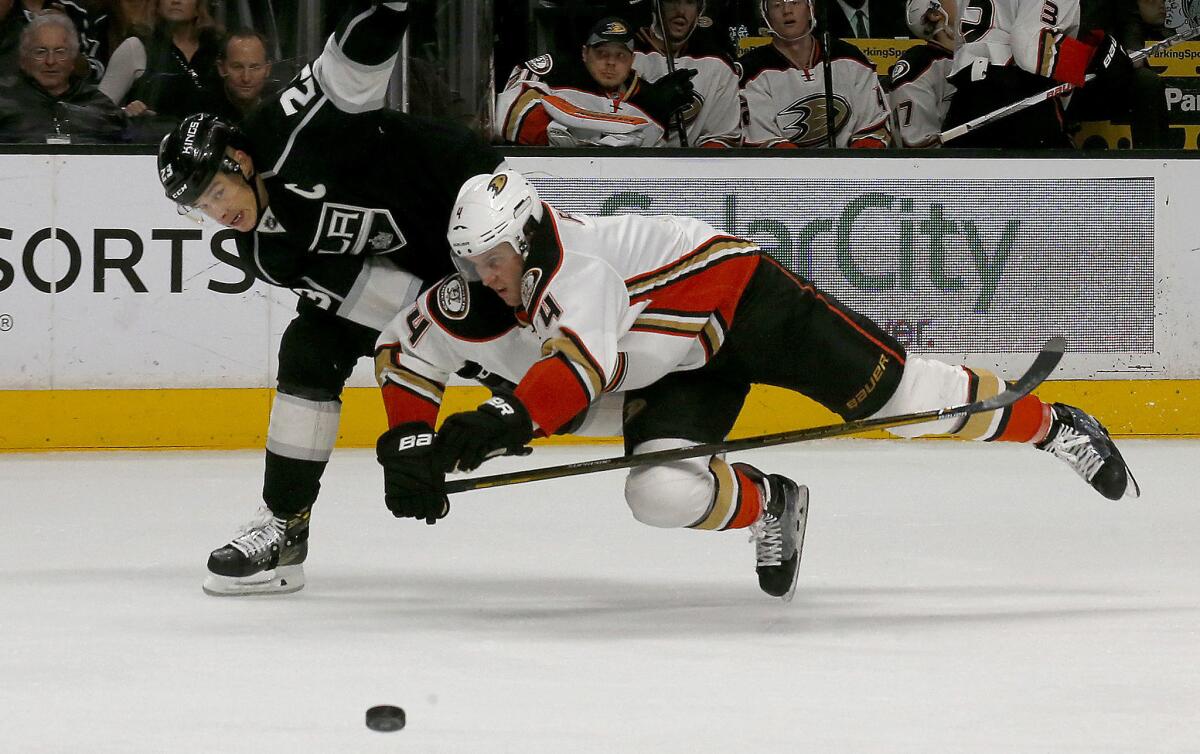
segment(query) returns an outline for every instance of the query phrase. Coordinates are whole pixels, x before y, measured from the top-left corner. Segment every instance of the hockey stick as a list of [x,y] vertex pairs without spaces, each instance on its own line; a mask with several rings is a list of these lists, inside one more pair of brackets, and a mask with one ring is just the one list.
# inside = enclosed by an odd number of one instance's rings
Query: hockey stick
[[[977,117],[945,131],[940,134],[941,143],[960,137],[989,123],[1046,101],[1054,99],[1075,89],[1075,85],[1063,83],[1056,86]],[[1168,38],[1129,55],[1131,61],[1135,63],[1156,54],[1162,50],[1200,34],[1200,25],[1195,25],[1191,21],[1180,31]],[[1085,81],[1090,81],[1095,78],[1095,74],[1089,74]]]
[[[676,69],[668,31],[666,27],[666,21],[662,7],[662,0],[655,0],[655,5],[664,45],[664,50],[668,74],[674,73]],[[684,121],[683,111],[677,111],[676,116],[676,124],[680,137],[680,146],[684,148],[690,147]]]
[[837,424],[665,450],[467,479],[447,480],[445,487],[447,494],[572,476],[711,455],[855,434],[867,431],[935,421],[954,416],[967,416],[997,410],[1011,405],[1028,394],[1044,381],[1058,365],[1065,351],[1066,340],[1057,336],[1049,339],[1026,372],[1003,392],[985,400],[943,408],[886,417],[861,419]]

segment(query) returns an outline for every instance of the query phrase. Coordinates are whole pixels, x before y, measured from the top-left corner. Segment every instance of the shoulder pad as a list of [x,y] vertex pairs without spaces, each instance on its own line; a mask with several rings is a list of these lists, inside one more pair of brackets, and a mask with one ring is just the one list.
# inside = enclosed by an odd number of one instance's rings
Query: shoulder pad
[[832,42],[830,59],[850,59],[860,63],[874,70],[875,66],[858,47],[844,40],[835,37]]
[[559,242],[555,225],[554,212],[548,212],[540,225],[537,233],[532,240],[531,247],[526,260],[525,271],[521,280],[521,296],[523,307],[532,314],[531,307],[535,306],[562,264],[563,251]]
[[905,51],[900,59],[890,68],[889,77],[893,86],[897,86],[915,81],[925,73],[938,57],[929,45],[917,45]]
[[527,61],[523,64],[526,69],[539,76],[543,76],[549,73],[553,69],[554,63],[552,55],[548,54],[543,54]]
[[771,45],[767,44],[747,50],[736,62],[734,68],[739,77],[740,82],[744,84],[754,78],[764,70],[773,69],[782,69],[781,58]]
[[467,282],[461,275],[456,274],[440,280],[426,295],[426,304],[430,315],[440,327],[455,337],[472,340],[489,340],[500,336],[516,325],[514,313],[500,298],[478,281]]

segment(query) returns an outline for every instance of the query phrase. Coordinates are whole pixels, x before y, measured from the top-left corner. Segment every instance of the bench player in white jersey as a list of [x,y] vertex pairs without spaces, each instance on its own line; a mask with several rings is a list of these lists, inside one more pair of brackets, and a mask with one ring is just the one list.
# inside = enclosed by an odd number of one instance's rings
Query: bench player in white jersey
[[[950,79],[956,90],[944,126],[951,128],[1063,82],[1082,87],[1089,73],[1103,79],[1118,80],[1133,70],[1128,56],[1116,39],[1102,32],[1090,32],[1079,39],[1080,0],[967,0],[958,8],[961,41],[955,53]],[[1064,98],[1049,100],[993,122],[946,144],[961,147],[999,147],[1004,148],[1071,147],[1063,125]]]
[[[669,42],[675,68],[695,70],[693,103],[682,111],[689,146],[705,148],[737,147],[741,144],[741,114],[737,76],[731,63],[720,49],[710,40],[694,33],[705,9],[705,0],[663,0],[661,6],[665,22],[658,17],[657,4],[651,8],[652,24],[638,30],[635,39],[634,67],[643,78],[655,81],[669,74],[665,48]],[[672,120],[669,124],[665,146],[681,146],[677,124]]]
[[623,18],[605,17],[593,26],[581,50],[580,60],[559,60],[545,54],[516,67],[497,99],[496,137],[508,144],[539,146],[621,146],[652,147],[665,145],[666,126],[674,113],[693,104],[694,94],[690,79],[697,71],[685,68],[651,83],[634,68],[634,30]]
[[940,147],[940,133],[955,89],[948,78],[958,40],[958,27],[955,0],[906,0],[906,18],[913,35],[926,40],[927,44],[910,47],[890,69],[891,86],[888,96],[895,123],[895,130],[901,146],[908,148]]
[[[739,61],[743,106],[743,133],[748,146],[775,147],[822,147],[828,144],[828,129],[832,126],[835,136],[834,145],[840,148],[885,148],[891,145],[890,113],[873,64],[853,45],[834,38],[832,51],[825,51],[813,34],[815,18],[810,0],[760,0],[760,12],[772,35],[772,43],[749,50]],[[825,65],[831,66],[834,116],[828,114],[824,70]]]
[[[493,454],[519,452],[532,437],[563,432],[605,394],[624,393],[623,436],[629,454],[725,440],[753,383],[772,384],[802,393],[848,420],[940,408],[994,395],[1006,389],[1003,381],[988,372],[912,356],[884,330],[778,264],[748,240],[723,234],[703,222],[682,216],[588,216],[567,214],[539,201],[536,190],[517,172],[502,171],[473,177],[461,188],[447,234],[462,273],[435,286],[388,326],[380,337],[377,365],[390,428],[376,444],[389,504],[425,510],[431,521],[449,512],[443,473],[473,469]],[[636,519],[653,526],[717,530],[747,528],[753,532],[760,587],[770,595],[789,598],[795,586],[807,508],[807,490],[787,477],[718,456],[637,467],[628,476],[624,496]],[[1113,499],[1138,492],[1114,443],[1096,420],[1074,407],[1045,403],[1031,394],[1000,412],[893,429],[898,436],[945,433],[973,439],[1033,443],[1066,461],[1100,493]],[[518,384],[513,391],[498,391],[476,410],[447,416],[436,435],[433,430],[447,378],[467,360]]]

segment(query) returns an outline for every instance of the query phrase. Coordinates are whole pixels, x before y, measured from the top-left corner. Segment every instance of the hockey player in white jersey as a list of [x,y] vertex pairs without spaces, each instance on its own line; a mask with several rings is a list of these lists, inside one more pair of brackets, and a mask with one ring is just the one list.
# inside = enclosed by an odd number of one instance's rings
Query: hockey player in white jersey
[[[742,99],[744,104],[743,131],[747,146],[774,147],[820,147],[828,145],[828,130],[833,129],[835,146],[841,148],[885,148],[891,145],[890,113],[873,64],[853,45],[834,38],[832,50],[826,52],[813,34],[815,19],[811,0],[760,0],[760,12],[773,37],[771,43],[749,50],[739,61]],[[833,114],[828,113],[824,68],[831,66]]]
[[[776,385],[802,393],[848,420],[926,410],[988,397],[1006,389],[1003,381],[988,372],[910,355],[881,328],[775,262],[747,240],[723,234],[703,222],[681,216],[589,216],[568,214],[541,202],[534,188],[518,173],[504,171],[473,177],[461,188],[447,235],[461,271],[433,288],[387,326],[379,341],[377,365],[390,428],[377,443],[388,503],[421,510],[433,521],[449,512],[443,473],[474,469],[493,454],[521,452],[533,437],[568,431],[602,395],[624,393],[623,431],[626,453],[645,452],[725,440],[753,383]],[[785,476],[718,456],[636,467],[627,478],[624,496],[636,519],[652,526],[750,530],[756,545],[756,571],[763,591],[787,599],[795,588],[807,510],[807,490]],[[900,437],[943,432],[965,438],[1033,443],[1066,461],[1101,494],[1112,499],[1138,493],[1118,450],[1101,425],[1081,410],[1028,396],[999,412],[893,429]],[[472,411],[451,415],[434,431],[446,379],[468,360],[517,384]]]
[[[1063,82],[1082,87],[1089,73],[1101,79],[1092,86],[1120,80],[1132,72],[1132,63],[1118,40],[1102,32],[1089,32],[1079,39],[1080,0],[967,0],[959,10],[960,43],[955,54],[949,79],[956,89],[944,126],[951,128]],[[1071,144],[1064,128],[1064,98],[1045,101],[971,132],[946,144],[961,147],[990,147],[1013,148],[1050,147],[1070,148]]]
[[926,40],[926,44],[910,47],[890,69],[891,88],[888,95],[899,143],[906,148],[940,147],[940,135],[954,89],[948,77],[959,38],[956,4],[957,0],[906,0],[906,17],[910,29],[915,36]]
[[674,114],[695,104],[691,79],[698,71],[684,68],[652,82],[641,75],[634,65],[634,30],[623,18],[605,17],[593,26],[581,49],[580,60],[560,60],[545,54],[516,67],[497,99],[496,137],[505,143],[518,145],[575,147],[580,146],[647,147],[664,146],[667,126]]
[[[658,4],[652,5],[652,24],[638,30],[635,40],[634,67],[643,78],[656,81],[670,74],[666,53],[668,42],[676,69],[696,70],[693,80],[694,100],[682,113],[689,146],[705,148],[737,147],[741,144],[741,113],[737,77],[732,64],[712,41],[694,33],[705,11],[705,0],[662,0],[661,6],[665,21],[658,16]],[[677,124],[672,120],[668,124],[665,146],[682,146]]]

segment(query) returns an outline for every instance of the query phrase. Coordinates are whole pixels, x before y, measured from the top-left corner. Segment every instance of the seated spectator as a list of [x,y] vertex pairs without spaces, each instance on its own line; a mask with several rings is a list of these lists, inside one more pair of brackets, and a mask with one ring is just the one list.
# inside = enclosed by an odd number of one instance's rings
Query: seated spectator
[[828,2],[829,31],[833,37],[843,39],[864,38],[887,39],[908,36],[908,31],[902,13],[903,7],[902,0],[822,0],[817,3],[816,14],[818,25],[824,21],[826,9],[820,3]]
[[691,80],[696,70],[683,69],[650,83],[641,78],[633,67],[633,30],[623,19],[608,16],[593,27],[581,51],[581,65],[571,60],[558,61],[550,55],[542,55],[515,68],[497,102],[496,134],[504,143],[524,145],[585,146],[663,146],[667,122],[677,112],[693,103]]
[[[696,75],[692,82],[695,89],[693,102],[681,112],[689,147],[735,147],[741,145],[740,106],[738,95],[738,79],[731,64],[722,51],[705,37],[694,33],[705,8],[705,0],[663,0],[652,8],[652,24],[638,30],[635,39],[634,68],[643,78],[654,81],[668,74],[666,53],[668,41],[676,69],[696,70]],[[667,124],[666,146],[681,146],[678,116]],[[666,23],[657,16],[660,6]]]
[[[946,117],[946,128],[963,124],[1017,101],[1065,82],[1081,88],[1089,74],[1097,77],[1091,86],[1124,88],[1133,66],[1118,41],[1106,33],[1086,40],[1078,38],[1080,13],[1079,0],[1061,0],[1043,5],[1011,2],[995,4],[989,17],[963,15],[960,19],[962,42],[955,52],[950,81],[957,88]],[[1072,147],[1065,128],[1064,99],[1055,98],[994,121],[949,142],[946,146],[1008,148]]]
[[96,57],[103,64],[107,66],[115,49],[127,39],[153,26],[154,16],[155,0],[94,0],[89,7],[92,17],[92,29],[97,48]]
[[253,29],[243,28],[227,35],[217,62],[218,71],[223,81],[224,105],[220,112],[232,122],[240,123],[260,102],[271,72],[267,41],[263,35]]
[[141,138],[153,138],[169,130],[179,119],[195,112],[219,110],[222,104],[221,84],[216,65],[221,45],[221,32],[211,17],[207,0],[158,0],[154,27],[122,42],[113,53],[100,89],[115,102],[123,106],[128,116],[139,119],[159,117],[160,122],[142,130]]
[[907,22],[914,37],[927,40],[926,44],[910,47],[890,69],[891,88],[888,94],[899,143],[906,148],[940,147],[940,135],[954,89],[947,79],[959,39],[956,0],[906,0]]
[[[828,146],[830,128],[834,135],[834,146],[841,148],[885,148],[891,145],[890,114],[873,65],[854,45],[835,39],[828,55],[813,34],[815,20],[810,0],[762,0],[763,19],[772,34],[772,43],[748,51],[740,60],[742,97],[745,107],[743,129],[747,146],[796,148]],[[832,93],[827,97],[824,68],[830,66]],[[834,114],[830,116],[827,103],[832,98]]]
[[[14,19],[22,30],[36,16],[46,12],[56,12],[66,15],[72,22],[79,36],[81,55],[77,64],[80,75],[86,75],[98,81],[103,74],[104,67],[97,54],[97,46],[93,30],[93,18],[91,12],[76,0],[12,0],[11,4],[17,8]],[[0,75],[14,72],[11,68],[1,68]],[[0,3],[0,17],[3,17],[6,3]]]
[[10,142],[90,143],[121,140],[127,123],[125,116],[85,75],[78,75],[76,65],[80,57],[80,40],[75,26],[67,16],[52,13],[36,16],[23,31],[20,40],[20,72],[5,79],[0,86],[0,139]]

